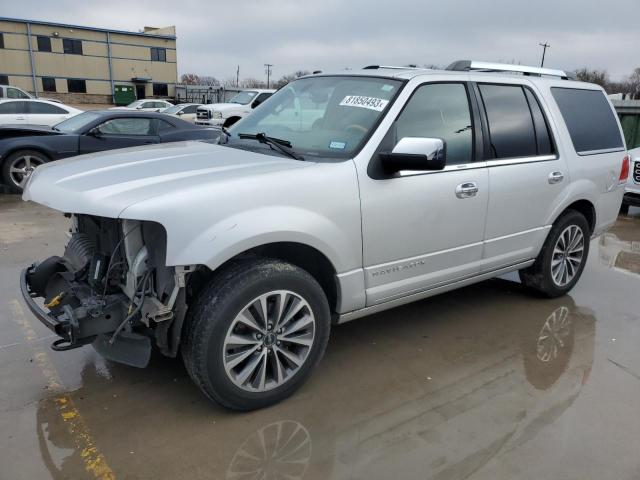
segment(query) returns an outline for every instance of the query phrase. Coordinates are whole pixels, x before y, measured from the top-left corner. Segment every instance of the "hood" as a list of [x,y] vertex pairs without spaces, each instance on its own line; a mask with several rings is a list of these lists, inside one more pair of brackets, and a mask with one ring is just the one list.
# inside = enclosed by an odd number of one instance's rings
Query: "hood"
[[220,112],[231,110],[244,108],[249,106],[235,103],[216,103],[214,104],[210,104],[197,108],[200,109],[204,109],[214,111],[222,111]]
[[172,194],[179,190],[215,188],[219,183],[237,181],[243,177],[252,176],[305,167],[305,162],[226,147],[204,142],[190,141],[131,148],[74,157],[42,165],[32,174],[23,194],[23,200],[30,200],[66,213],[80,213],[117,218],[124,209],[136,203],[155,197]]
[[54,130],[51,126],[35,125],[7,124],[0,126],[0,139],[25,136],[38,135],[59,135],[65,133]]

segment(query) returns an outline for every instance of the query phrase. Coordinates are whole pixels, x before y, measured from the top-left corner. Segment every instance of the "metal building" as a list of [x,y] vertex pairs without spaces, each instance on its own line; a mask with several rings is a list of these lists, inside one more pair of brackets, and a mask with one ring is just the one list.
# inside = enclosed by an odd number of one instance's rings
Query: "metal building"
[[174,97],[177,80],[176,45],[175,27],[146,27],[140,32],[131,32],[31,20],[25,20],[0,17],[0,84],[10,84],[35,94],[58,98],[67,103],[112,103],[115,86],[128,85],[134,87],[137,98],[161,98]]

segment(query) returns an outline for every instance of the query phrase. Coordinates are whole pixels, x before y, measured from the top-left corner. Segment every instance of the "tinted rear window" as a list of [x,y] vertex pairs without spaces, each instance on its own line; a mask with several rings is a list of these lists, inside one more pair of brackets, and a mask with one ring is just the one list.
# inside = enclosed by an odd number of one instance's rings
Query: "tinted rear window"
[[624,145],[614,114],[602,91],[598,90],[592,90],[552,87],[551,91],[564,119],[575,149],[580,154],[594,153],[601,150],[622,149]]

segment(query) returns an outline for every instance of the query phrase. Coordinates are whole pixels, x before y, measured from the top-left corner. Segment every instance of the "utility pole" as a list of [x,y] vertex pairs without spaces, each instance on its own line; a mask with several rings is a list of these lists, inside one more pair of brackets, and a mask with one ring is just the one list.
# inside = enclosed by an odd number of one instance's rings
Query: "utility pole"
[[236,87],[239,87],[239,65],[237,66],[236,79]]
[[539,45],[543,47],[543,51],[541,63],[541,67],[545,66],[544,65],[544,63],[546,51],[547,48],[550,48],[551,45],[545,42],[546,43],[539,43]]
[[267,82],[267,88],[270,88],[270,80],[271,70],[273,66],[273,64],[264,64],[265,68],[266,66]]

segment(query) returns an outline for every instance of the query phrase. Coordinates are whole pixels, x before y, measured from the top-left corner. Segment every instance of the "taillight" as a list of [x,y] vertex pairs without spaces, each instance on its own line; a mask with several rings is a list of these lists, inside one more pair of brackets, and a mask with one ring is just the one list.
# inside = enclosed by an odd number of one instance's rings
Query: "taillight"
[[623,184],[627,182],[629,176],[630,164],[630,157],[629,155],[625,155],[623,159],[621,170],[619,178],[619,184]]

